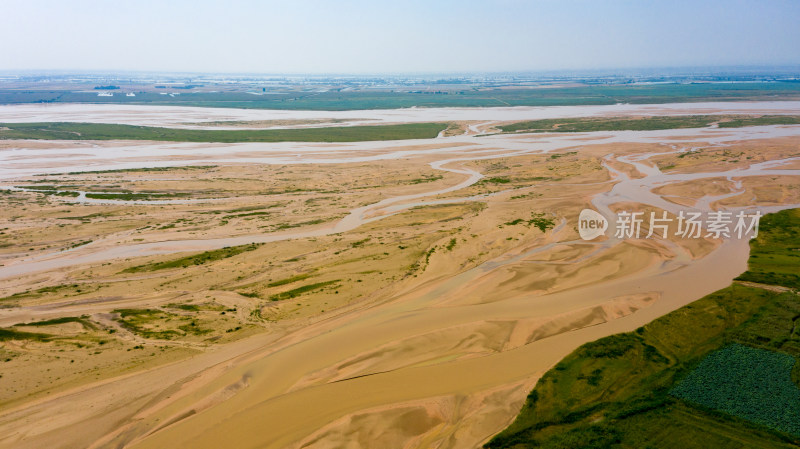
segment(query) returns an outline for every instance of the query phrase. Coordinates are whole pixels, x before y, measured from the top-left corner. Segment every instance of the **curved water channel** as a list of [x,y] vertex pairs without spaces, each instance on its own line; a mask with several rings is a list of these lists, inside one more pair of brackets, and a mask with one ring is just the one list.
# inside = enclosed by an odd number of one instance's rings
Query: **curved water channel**
[[[526,139],[519,136],[498,135],[485,137],[459,136],[447,139],[464,145],[433,150],[395,150],[390,143],[377,143],[386,150],[366,157],[354,156],[318,158],[300,153],[294,163],[323,164],[358,162],[370,160],[393,159],[452,152],[468,153],[464,156],[439,160],[429,163],[433,169],[466,176],[466,179],[450,187],[417,194],[397,196],[351,210],[349,214],[334,224],[306,231],[283,232],[210,239],[189,239],[122,245],[104,249],[105,241],[99,240],[74,249],[8,261],[0,269],[0,279],[49,270],[122,258],[139,257],[189,251],[201,251],[252,243],[262,243],[323,236],[350,231],[364,224],[382,219],[417,206],[463,201],[480,201],[481,197],[426,202],[421,199],[458,191],[474,184],[482,178],[481,174],[464,166],[454,167],[462,162],[519,156],[592,145],[625,142],[652,143],[679,136],[696,135],[696,140],[718,145],[733,141],[773,137],[800,136],[800,126],[761,126],[733,129],[706,128],[697,130],[629,131],[582,133],[575,136],[559,134],[536,135]],[[725,172],[697,173],[661,173],[657,168],[641,163],[653,154],[620,159],[620,161],[634,164],[646,177],[630,180],[623,174],[606,165],[619,181],[610,192],[603,193],[593,199],[593,205],[614,224],[614,216],[607,207],[611,204],[626,201],[638,202],[674,212],[680,207],[651,192],[653,188],[671,183],[717,177],[731,178],[764,175],[796,175],[799,171],[775,169],[782,163],[795,160],[765,162],[746,169],[736,169]],[[209,200],[162,200],[146,201],[98,200],[86,198],[84,191],[81,197],[62,200],[106,204],[162,204],[213,201]],[[250,163],[290,164],[285,157],[256,157],[246,158]],[[347,145],[347,149],[356,153],[374,142]],[[240,160],[223,157],[203,162],[225,163],[244,162]],[[338,154],[346,149],[337,147],[332,150]]]

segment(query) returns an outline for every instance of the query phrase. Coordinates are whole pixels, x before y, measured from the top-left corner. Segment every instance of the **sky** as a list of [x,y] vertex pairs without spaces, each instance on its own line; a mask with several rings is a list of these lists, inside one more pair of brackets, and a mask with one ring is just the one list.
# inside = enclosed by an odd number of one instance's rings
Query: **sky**
[[279,1],[119,0],[0,0],[0,70],[85,70],[260,73],[362,74],[584,70],[665,67],[755,65],[800,65],[800,0],[653,1],[643,0],[576,1],[564,0],[429,0],[357,1],[285,0]]

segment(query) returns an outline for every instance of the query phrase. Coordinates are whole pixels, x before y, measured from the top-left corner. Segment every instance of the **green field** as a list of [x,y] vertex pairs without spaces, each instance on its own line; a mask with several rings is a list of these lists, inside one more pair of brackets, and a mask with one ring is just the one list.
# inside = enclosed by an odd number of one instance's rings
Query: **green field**
[[289,129],[259,130],[196,130],[109,124],[61,122],[51,123],[0,123],[0,139],[79,140],[139,140],[193,142],[219,142],[223,143],[246,142],[345,142],[420,139],[434,138],[447,127],[448,123],[423,123],[387,125]]
[[800,290],[800,236],[800,210],[795,209],[778,214],[771,214],[764,217],[760,220],[758,237],[751,244],[751,254],[748,263],[748,270],[736,279],[740,280],[768,284],[782,285]]
[[207,251],[201,253],[172,260],[141,265],[128,268],[122,271],[125,273],[131,273],[164,270],[162,269],[184,268],[196,265],[200,265],[211,262],[232,257],[242,253],[254,250],[260,247],[262,244],[253,243],[249,244],[236,246]]
[[584,85],[564,87],[532,88],[507,87],[501,88],[466,86],[462,89],[449,89],[446,94],[427,91],[414,92],[386,90],[362,90],[342,91],[334,89],[326,92],[308,90],[303,92],[291,91],[254,95],[243,92],[194,92],[190,90],[173,97],[155,92],[137,92],[135,97],[116,96],[99,98],[95,92],[78,92],[66,90],[0,90],[0,104],[39,103],[94,103],[192,106],[296,110],[358,110],[418,107],[493,107],[516,106],[589,105],[610,105],[618,103],[656,103],[716,101],[769,100],[800,99],[800,83],[788,81],[774,82],[690,83],[623,85]]
[[791,372],[796,362],[794,358],[787,354],[736,344],[732,344],[709,355],[690,373],[671,390],[671,395],[708,408],[721,411],[800,437],[800,387],[791,381]]
[[708,127],[713,123],[720,122],[719,126],[723,128],[732,128],[763,125],[789,125],[800,124],[800,116],[792,116],[772,115],[756,117],[735,117],[715,115],[696,115],[694,116],[659,116],[640,118],[581,118],[547,119],[520,122],[497,126],[504,132],[521,132],[532,133],[555,132],[583,132],[632,130],[637,131]]
[[[745,376],[748,366],[758,366],[757,378],[739,382],[739,399],[747,397],[757,416],[768,416],[778,410],[797,410],[792,402],[800,381],[800,325],[800,296],[794,293],[734,284],[664,316],[632,332],[610,336],[584,345],[565,358],[543,376],[531,393],[514,423],[487,443],[486,448],[591,448],[606,447],[633,448],[779,448],[800,446],[800,435],[780,423],[793,422],[791,413],[786,419],[757,419],[750,415],[735,416],[731,405],[720,402],[689,401],[676,397],[697,378],[710,376],[707,364],[719,365],[720,361],[744,363],[725,367],[724,374]],[[796,248],[800,241],[798,209],[766,216],[754,247],[769,252],[761,242],[775,242],[773,248]],[[776,387],[786,395],[769,395],[770,405],[759,401],[759,392],[747,389],[756,382]],[[733,356],[719,350],[735,345],[749,348]],[[706,395],[724,397],[721,391],[705,391]],[[704,385],[709,388],[720,383],[713,381]],[[761,256],[750,260],[751,269]]]

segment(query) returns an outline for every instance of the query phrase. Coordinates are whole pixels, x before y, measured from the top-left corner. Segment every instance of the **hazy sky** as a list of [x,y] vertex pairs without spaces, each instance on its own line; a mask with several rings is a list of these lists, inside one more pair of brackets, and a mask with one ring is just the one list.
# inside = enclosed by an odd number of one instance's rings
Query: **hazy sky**
[[504,71],[682,66],[800,64],[800,0],[646,1],[447,0],[339,1],[285,0],[280,1],[128,0],[124,1],[0,0],[0,70],[40,69],[186,71],[286,73],[352,73]]

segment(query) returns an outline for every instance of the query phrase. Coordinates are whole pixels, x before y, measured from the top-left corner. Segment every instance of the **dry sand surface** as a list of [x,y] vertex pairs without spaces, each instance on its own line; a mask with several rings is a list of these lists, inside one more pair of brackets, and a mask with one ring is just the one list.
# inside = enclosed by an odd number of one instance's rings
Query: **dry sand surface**
[[[680,239],[672,226],[668,237],[617,239],[612,234],[588,242],[578,238],[577,223],[579,211],[591,207],[611,219],[621,210],[677,216],[681,211],[772,211],[800,204],[799,126],[535,135],[478,135],[500,121],[567,115],[718,113],[799,113],[800,105],[788,103],[714,104],[590,108],[394,111],[323,113],[215,110],[77,106],[57,110],[68,118],[169,125],[236,120],[230,126],[305,126],[332,123],[448,120],[458,124],[436,140],[334,144],[206,144],[143,142],[0,142],[0,330],[11,336],[0,341],[0,447],[271,448],[413,447],[470,448],[478,446],[512,421],[537,378],[581,343],[636,327],[724,286],[745,269],[748,241],[732,238]],[[0,106],[0,120],[46,120],[56,111]]]

